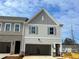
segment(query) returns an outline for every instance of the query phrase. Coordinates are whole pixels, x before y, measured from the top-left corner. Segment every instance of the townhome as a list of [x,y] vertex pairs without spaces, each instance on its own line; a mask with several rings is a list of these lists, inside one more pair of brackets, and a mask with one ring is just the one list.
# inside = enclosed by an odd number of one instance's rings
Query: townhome
[[0,53],[13,53],[11,54],[18,53],[23,53],[27,55],[51,55],[56,54],[54,55],[59,56],[61,54],[62,50],[62,43],[60,37],[61,28],[61,24],[58,23],[54,18],[55,17],[53,17],[44,9],[43,9],[40,11],[34,16],[30,19],[28,21],[28,18],[18,17],[13,17],[1,16],[0,19]]
[[23,24],[26,19],[27,18],[18,17],[14,17],[4,16],[0,16],[0,53],[19,53],[20,51],[20,46],[22,39],[22,38]]
[[60,45],[62,45],[60,37],[60,33],[61,29],[60,31],[61,27],[61,23],[60,25],[54,18],[54,17],[51,16],[46,10],[43,9],[37,13],[34,17],[31,18],[33,19],[31,19],[26,22],[25,21],[24,28],[24,36],[22,41],[23,45],[22,43],[21,51],[25,53],[25,54],[34,55],[53,55],[55,53],[57,57],[59,54],[60,56],[60,54],[62,50],[62,46]]

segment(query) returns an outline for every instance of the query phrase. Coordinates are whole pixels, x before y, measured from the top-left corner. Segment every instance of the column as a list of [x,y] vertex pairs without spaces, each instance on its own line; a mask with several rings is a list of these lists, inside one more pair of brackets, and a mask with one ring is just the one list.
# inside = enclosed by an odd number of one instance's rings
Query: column
[[53,44],[51,44],[51,56],[53,56]]
[[62,44],[60,44],[60,56],[62,53]]
[[22,37],[20,50],[20,54],[23,54],[24,56],[25,52],[25,37],[24,39],[25,35],[25,22],[23,25],[22,33]]
[[11,45],[10,52],[12,54],[14,54],[15,46],[15,42],[13,41],[11,41]]
[[53,51],[53,56],[56,56],[56,49],[55,42],[53,48],[54,48]]
[[22,39],[21,43],[20,54],[25,54],[25,46],[24,39]]

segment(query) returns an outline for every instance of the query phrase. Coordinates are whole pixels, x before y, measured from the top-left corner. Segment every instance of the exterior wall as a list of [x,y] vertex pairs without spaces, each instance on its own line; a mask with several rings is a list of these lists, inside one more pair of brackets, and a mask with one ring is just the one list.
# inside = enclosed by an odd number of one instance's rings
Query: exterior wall
[[[45,25],[41,24],[43,25],[35,24],[29,24],[25,26],[25,42],[31,44],[33,43],[34,45],[34,43],[37,44],[38,44],[38,40],[39,38],[41,42],[42,40],[41,44],[40,42],[41,45],[43,41],[43,44],[46,43],[47,44],[51,44],[51,38],[53,43],[56,42],[56,43],[60,42],[58,43],[62,42],[60,40],[60,28],[57,26],[49,25]],[[38,34],[29,34],[29,26],[38,26]],[[56,34],[50,35],[48,33],[48,27],[55,27],[56,29]]]
[[[49,46],[51,44],[51,40],[52,40],[52,44],[56,44],[56,43],[60,44],[61,41],[58,39],[49,39],[45,38],[47,39],[43,38],[25,38],[25,43],[28,44],[38,44],[43,45],[41,44],[46,45],[48,44]],[[40,40],[39,41],[39,39],[40,39]],[[56,40],[58,41],[55,41]]]
[[[0,35],[22,35],[23,26],[23,22],[21,22],[21,23],[17,21],[18,22],[11,22],[13,20],[10,20],[10,22],[9,21],[5,22],[7,21],[5,20],[2,22],[0,18],[0,23],[2,24],[2,28],[0,32]],[[5,23],[9,23],[11,23],[11,31],[7,32],[5,30]],[[15,32],[14,29],[14,24],[16,23],[20,24],[20,32]]]
[[[25,34],[27,37],[31,37],[29,36],[34,37],[49,37],[52,38],[50,37],[55,38],[60,38],[60,28],[57,26],[50,25],[46,25],[40,24],[42,25],[36,24],[28,24],[27,26],[26,24],[25,30]],[[29,26],[37,26],[38,28],[38,34],[29,34]],[[56,29],[56,34],[50,35],[48,33],[48,27],[55,27]]]
[[5,36],[0,36],[0,42],[9,42],[14,41],[18,41],[22,40],[22,36],[20,36],[22,35],[18,36],[8,35],[10,36],[7,35]]

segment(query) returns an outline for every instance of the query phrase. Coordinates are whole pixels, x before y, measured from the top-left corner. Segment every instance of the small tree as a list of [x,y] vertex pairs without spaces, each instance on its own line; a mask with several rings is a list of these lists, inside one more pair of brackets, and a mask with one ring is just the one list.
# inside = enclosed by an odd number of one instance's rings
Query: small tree
[[74,40],[70,38],[66,38],[62,44],[67,45],[71,45],[76,44],[75,40]]

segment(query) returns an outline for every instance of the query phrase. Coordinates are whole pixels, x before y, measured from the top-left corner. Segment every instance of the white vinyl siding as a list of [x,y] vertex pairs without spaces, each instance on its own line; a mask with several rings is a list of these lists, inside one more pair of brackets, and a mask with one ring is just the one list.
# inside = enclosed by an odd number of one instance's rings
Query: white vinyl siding
[[11,23],[5,23],[5,29],[3,30],[7,31],[11,31]]
[[0,23],[0,32],[2,28],[2,23]]
[[20,24],[16,23],[14,25],[14,32],[20,32]]
[[29,34],[38,34],[38,27],[36,26],[29,26]]

